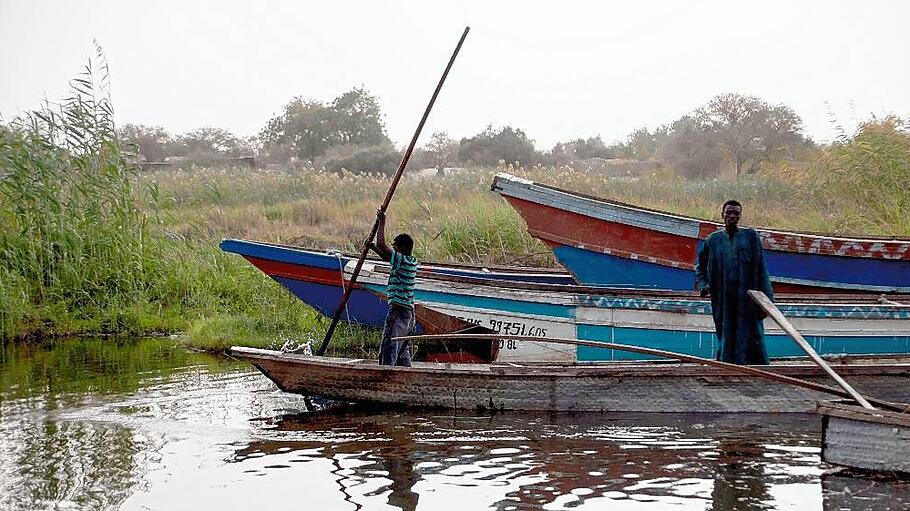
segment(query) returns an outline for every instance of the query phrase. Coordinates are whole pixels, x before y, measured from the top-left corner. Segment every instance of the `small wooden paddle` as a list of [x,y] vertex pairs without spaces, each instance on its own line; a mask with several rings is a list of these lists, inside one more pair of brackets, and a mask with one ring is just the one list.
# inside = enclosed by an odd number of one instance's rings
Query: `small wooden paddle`
[[829,366],[811,346],[793,325],[763,292],[756,290],[749,290],[748,293],[758,306],[766,312],[800,347],[805,353],[843,389],[848,393],[850,397],[866,409],[875,409],[870,403]]

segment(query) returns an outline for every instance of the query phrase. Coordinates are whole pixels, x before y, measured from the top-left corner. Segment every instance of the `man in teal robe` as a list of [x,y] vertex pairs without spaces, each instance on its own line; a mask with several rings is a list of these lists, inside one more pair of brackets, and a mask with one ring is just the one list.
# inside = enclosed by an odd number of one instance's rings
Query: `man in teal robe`
[[766,315],[747,294],[747,290],[760,290],[773,300],[772,289],[759,235],[755,230],[738,226],[743,208],[738,201],[731,200],[724,203],[722,209],[724,228],[709,235],[700,245],[695,268],[697,287],[702,297],[710,295],[716,331],[720,346],[717,355],[717,360],[744,365],[770,364],[765,346],[762,321]]

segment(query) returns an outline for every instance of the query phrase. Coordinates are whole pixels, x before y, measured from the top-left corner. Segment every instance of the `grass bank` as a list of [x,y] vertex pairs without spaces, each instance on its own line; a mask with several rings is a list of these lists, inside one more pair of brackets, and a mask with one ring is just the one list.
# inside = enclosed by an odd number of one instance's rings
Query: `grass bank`
[[[232,344],[272,347],[321,339],[328,322],[236,255],[223,254],[216,245],[222,238],[231,237],[356,252],[388,187],[389,177],[378,174],[329,173],[314,168],[275,172],[217,169],[194,169],[140,173],[114,135],[113,114],[102,80],[89,68],[82,80],[75,80],[71,99],[16,120],[11,129],[0,129],[0,336],[3,340],[72,335],[117,335],[182,334],[193,346],[216,351]],[[410,232],[416,239],[416,254],[423,259],[548,266],[556,264],[547,249],[528,235],[520,217],[489,188],[494,172],[504,171],[549,184],[686,215],[715,219],[721,202],[734,197],[745,204],[745,222],[754,225],[823,232],[910,236],[910,138],[905,125],[893,119],[869,124],[855,136],[820,149],[812,160],[801,165],[783,164],[736,182],[720,180],[691,181],[669,174],[618,177],[568,168],[474,168],[432,177],[405,176],[389,210],[389,231]],[[376,351],[377,333],[344,327],[336,335],[332,352],[371,357]]]
[[[240,259],[220,252],[215,239],[173,237],[162,222],[155,187],[141,178],[125,150],[116,142],[112,109],[104,86],[105,78],[89,67],[74,83],[71,98],[15,120],[10,128],[0,128],[0,291],[0,338],[4,341],[78,335],[114,335],[135,336],[181,333],[195,346],[216,351],[232,344],[272,347],[307,341],[326,329],[318,315]],[[339,332],[332,348],[347,353],[368,353],[376,335],[344,327]]]

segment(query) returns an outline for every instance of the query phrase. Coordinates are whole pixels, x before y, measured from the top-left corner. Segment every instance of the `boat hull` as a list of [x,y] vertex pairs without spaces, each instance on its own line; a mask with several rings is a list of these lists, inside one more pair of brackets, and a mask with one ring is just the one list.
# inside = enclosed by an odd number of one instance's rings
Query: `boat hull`
[[[250,348],[231,348],[231,355],[250,361],[283,391],[324,397],[335,400],[401,406],[462,409],[555,411],[564,412],[669,412],[692,413],[739,412],[811,412],[824,394],[736,373],[729,370],[685,364],[620,364],[529,366],[506,365],[418,364],[410,368],[383,366],[358,360],[303,356]],[[892,364],[840,366],[836,369],[859,390],[881,399],[903,401],[910,400],[910,365]],[[771,368],[775,372],[822,383],[827,380],[816,366],[794,365]]]
[[[422,271],[416,280],[415,295],[418,303],[436,311],[506,334],[590,340],[606,340],[667,350],[713,359],[718,348],[709,302],[690,293],[660,291],[612,290],[526,281],[478,278]],[[833,298],[820,297],[817,303],[798,295],[797,303],[786,303],[787,297],[781,296],[779,306],[819,353],[826,355],[849,354],[910,354],[910,307],[878,304],[871,297]],[[354,262],[342,256],[249,242],[232,246],[225,242],[226,248],[242,253],[253,264],[321,313],[330,317],[339,302]],[[557,346],[529,342],[504,340],[499,343],[498,361],[507,362],[577,362],[645,359],[642,355],[583,347]],[[370,326],[381,326],[388,308],[384,299],[388,274],[387,265],[373,261],[365,264],[342,318]],[[771,358],[801,356],[803,352],[769,319],[765,324],[767,349]],[[422,324],[418,324],[418,333],[425,331]]]
[[[224,251],[241,255],[252,264],[321,314],[329,317],[333,316],[348,283],[344,276],[344,269],[356,258],[337,252],[320,252],[279,245],[241,240],[226,239],[221,242],[220,247]],[[464,277],[493,281],[525,282],[558,285],[575,284],[574,279],[567,273],[542,269],[489,269],[481,266],[459,265],[433,265],[423,267],[430,275]],[[341,320],[370,327],[382,327],[387,311],[387,302],[359,284],[355,283]],[[371,265],[384,264],[378,261],[370,261]]]
[[[719,348],[709,300],[681,294],[657,296],[640,295],[633,292],[620,294],[580,287],[560,288],[499,283],[496,287],[465,279],[427,279],[418,276],[415,292],[416,300],[426,307],[488,328],[498,333],[615,342],[670,351],[706,358],[714,358]],[[910,307],[821,299],[778,304],[784,313],[804,335],[816,351],[824,355],[910,354]],[[645,360],[653,357],[631,353],[583,346],[554,346],[544,343],[505,340],[500,342],[499,361],[587,362],[617,360]],[[765,342],[770,358],[805,356],[799,347],[771,320],[765,320]],[[366,266],[360,276],[360,284],[382,296],[385,292],[386,274]]]
[[868,410],[856,405],[843,402],[823,402],[818,404],[816,411],[822,415],[822,460],[833,464],[877,471],[910,473],[910,418],[909,414],[878,410]]
[[[694,288],[694,263],[698,248],[707,236],[722,226],[716,223],[655,211],[556,189],[504,174],[495,177],[492,189],[502,195],[525,220],[530,234],[550,246],[559,262],[583,284],[601,286],[690,290]],[[910,240],[900,240],[845,238],[759,229],[771,278],[776,292],[814,293],[820,291],[837,292],[910,293]]]

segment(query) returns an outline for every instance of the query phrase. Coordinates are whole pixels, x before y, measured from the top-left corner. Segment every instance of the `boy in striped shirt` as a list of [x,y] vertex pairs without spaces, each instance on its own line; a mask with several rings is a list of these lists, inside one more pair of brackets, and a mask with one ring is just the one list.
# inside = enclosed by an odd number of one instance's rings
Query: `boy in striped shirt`
[[417,269],[416,259],[412,256],[413,240],[408,234],[400,234],[395,237],[391,247],[387,246],[385,240],[385,214],[380,209],[377,213],[378,224],[375,244],[369,246],[384,260],[391,263],[391,269],[387,287],[388,313],[384,325],[380,350],[380,364],[385,365],[411,366],[409,347],[409,341],[393,341],[394,337],[408,336],[415,327],[413,288]]

